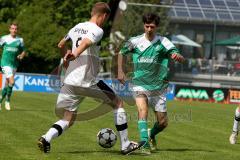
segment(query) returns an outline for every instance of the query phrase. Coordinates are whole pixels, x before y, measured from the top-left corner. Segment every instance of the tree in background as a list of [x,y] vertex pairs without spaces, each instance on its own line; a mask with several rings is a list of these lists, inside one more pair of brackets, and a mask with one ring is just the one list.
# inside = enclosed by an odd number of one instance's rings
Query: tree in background
[[[58,65],[60,58],[59,51],[57,47],[57,43],[67,32],[71,28],[77,23],[88,20],[90,16],[89,12],[93,4],[100,0],[40,0],[0,0],[0,36],[8,33],[9,24],[13,21],[17,22],[19,24],[20,32],[20,36],[24,38],[26,48],[28,55],[21,63],[19,70],[20,72],[45,73],[50,73]],[[126,37],[136,34],[143,31],[143,29],[137,26],[142,26],[141,17],[143,12],[150,11],[156,11],[162,18],[159,31],[161,33],[165,33],[168,26],[168,20],[165,9],[153,7],[146,7],[128,6],[128,9],[123,14],[123,18],[114,20],[120,25],[115,25],[113,29],[116,30],[122,31]],[[105,34],[102,43],[103,49],[101,53],[102,56],[107,56],[111,54],[108,52],[109,35],[112,25],[112,20],[105,26]],[[159,4],[159,0],[127,0],[130,2]],[[120,0],[101,0],[105,2],[109,2],[116,8]]]
[[93,4],[99,0],[70,0],[56,0],[52,1],[44,0],[26,0],[22,1],[16,0],[0,0],[0,35],[8,34],[8,27],[11,22],[14,21],[18,23],[20,28],[20,34],[24,39],[28,54],[28,57],[24,60],[19,68],[19,71],[29,72],[36,73],[49,73],[58,65],[60,58],[59,51],[57,47],[57,43],[67,32],[71,28],[78,23],[89,19],[89,12]]
[[[168,8],[153,6],[132,5],[128,5],[126,10],[122,12],[121,13],[121,17],[120,17],[118,22],[116,22],[114,26],[114,30],[118,30],[120,31],[127,37],[135,35],[139,35],[138,34],[143,32],[143,27],[138,27],[141,26],[142,26],[142,16],[144,13],[151,12],[155,13],[159,15],[161,19],[159,26],[158,31],[161,35],[166,35],[167,31],[168,33],[169,23],[169,18],[167,14],[169,9]],[[160,0],[126,0],[131,3],[132,2],[142,4],[154,4],[161,5]]]

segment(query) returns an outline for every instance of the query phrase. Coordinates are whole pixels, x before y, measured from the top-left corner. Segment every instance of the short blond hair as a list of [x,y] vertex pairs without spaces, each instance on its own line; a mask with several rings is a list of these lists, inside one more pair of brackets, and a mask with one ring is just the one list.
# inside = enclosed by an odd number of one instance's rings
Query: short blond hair
[[92,7],[91,16],[98,14],[102,14],[107,13],[105,14],[110,14],[111,10],[108,4],[104,2],[96,2],[98,3],[94,3],[96,4]]

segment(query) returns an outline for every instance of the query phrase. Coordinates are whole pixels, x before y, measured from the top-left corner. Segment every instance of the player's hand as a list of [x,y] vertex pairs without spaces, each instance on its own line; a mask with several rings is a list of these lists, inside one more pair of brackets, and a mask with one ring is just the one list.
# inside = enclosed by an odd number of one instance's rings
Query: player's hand
[[64,62],[68,62],[75,59],[75,56],[71,53],[73,52],[69,51],[65,54],[64,58]]
[[117,78],[120,82],[120,83],[124,84],[126,79],[126,76],[124,72],[122,71],[118,71],[118,77]]
[[172,59],[180,63],[183,63],[185,60],[183,56],[179,54],[175,53],[174,52],[171,56]]
[[23,56],[22,55],[18,55],[17,58],[18,60],[22,60],[23,58]]
[[63,59],[63,66],[66,68],[68,68],[69,64],[69,62],[75,59],[74,55],[72,54],[71,50],[68,50]]

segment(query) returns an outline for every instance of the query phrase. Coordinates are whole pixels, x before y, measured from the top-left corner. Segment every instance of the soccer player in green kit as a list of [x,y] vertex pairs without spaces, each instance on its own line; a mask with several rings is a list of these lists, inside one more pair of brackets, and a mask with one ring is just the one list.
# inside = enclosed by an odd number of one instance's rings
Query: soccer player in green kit
[[[179,53],[178,49],[173,45],[171,41],[166,38],[161,36],[156,33],[158,24],[159,26],[160,18],[156,14],[148,13],[143,16],[144,29],[145,33],[141,35],[134,37],[130,38],[125,44],[120,51],[118,58],[118,80],[122,83],[124,83],[126,78],[125,74],[123,70],[123,56],[131,53],[134,67],[133,71],[132,86],[132,90],[134,93],[135,100],[138,110],[138,127],[140,135],[140,139],[146,142],[143,148],[142,152],[146,154],[151,154],[151,151],[155,151],[157,146],[156,135],[168,126],[168,121],[167,117],[166,98],[166,91],[168,84],[168,64],[171,58],[175,61],[181,62],[185,61],[184,60],[183,56]],[[152,107],[155,113],[156,117],[156,121],[152,129],[148,129],[147,119],[149,107]]]
[[23,39],[17,36],[18,28],[17,24],[16,23],[12,23],[9,28],[9,30],[10,34],[3,36],[0,39],[0,47],[4,48],[3,49],[1,60],[1,65],[2,71],[5,75],[6,76],[6,80],[5,85],[2,91],[2,96],[0,100],[0,110],[2,102],[6,96],[5,106],[6,110],[10,110],[10,99],[12,92],[12,91],[14,84],[14,75],[16,71],[19,64],[19,60],[21,60],[24,58],[25,54],[25,50],[24,46]]

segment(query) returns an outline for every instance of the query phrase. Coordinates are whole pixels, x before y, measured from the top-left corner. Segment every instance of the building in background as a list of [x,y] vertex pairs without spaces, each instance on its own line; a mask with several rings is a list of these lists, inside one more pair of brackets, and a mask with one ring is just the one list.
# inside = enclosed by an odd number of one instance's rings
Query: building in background
[[191,39],[203,45],[203,50],[195,50],[194,48],[184,47],[183,48],[184,53],[189,57],[199,57],[208,59],[214,56],[217,60],[221,61],[226,60],[236,60],[236,56],[226,55],[227,49],[226,47],[216,47],[215,53],[212,53],[212,49],[211,45],[214,40],[214,31],[216,34],[216,41],[221,40],[240,35],[240,29],[239,31],[240,23],[240,0],[175,0],[169,13],[171,17],[171,25],[177,25],[177,32],[185,35]]
[[[182,79],[189,82],[194,81],[217,83],[231,85],[235,84],[237,85],[239,73],[239,68],[240,52],[239,47],[214,45],[219,41],[238,36],[240,35],[240,0],[173,0],[171,1],[161,1],[163,6],[167,4],[172,6],[171,7],[168,14],[171,18],[171,26],[176,28],[175,34],[182,34],[201,45],[202,48],[183,45],[179,46],[182,53],[188,59],[187,63],[183,66],[175,68],[182,73],[191,74],[190,77],[183,74],[176,77],[175,80]],[[196,79],[190,79],[194,77]]]

